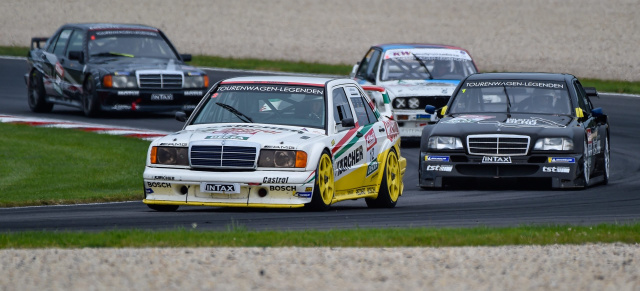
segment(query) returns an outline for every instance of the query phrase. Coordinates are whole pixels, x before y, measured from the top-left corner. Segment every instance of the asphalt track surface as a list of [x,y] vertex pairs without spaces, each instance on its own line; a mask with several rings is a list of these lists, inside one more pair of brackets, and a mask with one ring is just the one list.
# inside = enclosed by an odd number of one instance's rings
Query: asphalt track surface
[[[289,210],[234,208],[182,207],[177,212],[167,213],[155,212],[139,201],[99,204],[10,208],[0,209],[0,231],[58,230],[81,231],[93,231],[123,229],[141,229],[154,230],[179,228],[205,230],[224,230],[240,227],[250,230],[285,230],[340,229],[391,227],[454,227],[544,225],[593,225],[603,223],[630,223],[640,221],[640,157],[637,153],[640,133],[640,120],[636,112],[640,109],[640,97],[602,93],[602,98],[593,100],[596,107],[602,107],[609,116],[611,128],[611,178],[609,184],[593,186],[586,190],[552,190],[543,184],[506,180],[480,180],[438,191],[423,191],[417,185],[417,164],[419,151],[416,145],[403,145],[402,154],[408,161],[404,192],[394,209],[368,209],[363,199],[338,203],[326,212],[309,212],[297,209]],[[26,72],[26,60],[0,58],[0,114],[52,118],[166,131],[175,131],[182,128],[182,123],[174,120],[172,114],[120,114],[94,119],[85,118],[79,109],[56,106],[50,114],[34,114],[29,110],[26,99],[26,88],[23,77]],[[207,70],[212,82],[226,77],[256,74],[248,72]]]

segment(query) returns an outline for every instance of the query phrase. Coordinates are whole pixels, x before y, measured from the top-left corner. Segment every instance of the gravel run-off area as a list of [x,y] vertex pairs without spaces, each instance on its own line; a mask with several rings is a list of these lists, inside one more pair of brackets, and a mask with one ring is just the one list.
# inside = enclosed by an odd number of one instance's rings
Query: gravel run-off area
[[460,46],[469,50],[481,71],[531,71],[571,73],[579,77],[636,81],[640,81],[640,2],[636,0],[485,0],[473,1],[461,0],[345,1],[279,0],[263,1],[241,0],[138,1],[58,0],[42,1],[2,0],[0,6],[0,45],[29,46],[30,38],[36,36],[50,36],[61,24],[73,22],[111,22],[148,24],[162,29],[181,52],[226,57],[302,61],[352,65],[360,59],[371,45],[392,42],[434,43]]
[[[111,22],[148,24],[162,29],[174,43],[180,52],[227,57],[301,61],[337,64],[354,64],[372,44],[393,42],[437,43],[460,46],[469,50],[481,71],[519,71],[564,72],[587,78],[640,81],[640,2],[636,0],[514,0],[446,1],[424,0],[382,1],[237,0],[141,1],[54,0],[46,1],[2,0],[0,4],[0,45],[29,46],[30,37],[49,36],[62,24],[72,22]],[[589,244],[581,245],[415,248],[215,248],[71,249],[0,249],[0,290],[457,290],[640,290],[640,246],[625,244]]]

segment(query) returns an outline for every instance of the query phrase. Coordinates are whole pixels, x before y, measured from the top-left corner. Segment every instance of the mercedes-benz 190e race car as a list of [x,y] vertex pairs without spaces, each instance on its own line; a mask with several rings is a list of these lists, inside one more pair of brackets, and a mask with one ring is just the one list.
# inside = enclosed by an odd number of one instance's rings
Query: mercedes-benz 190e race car
[[[469,76],[461,83],[446,106],[437,111],[441,118],[438,123],[425,127],[422,134],[419,165],[419,185],[424,188],[442,187],[447,179],[468,177],[483,178],[540,178],[549,182],[553,188],[584,188],[599,182],[607,184],[609,179],[610,135],[608,119],[601,109],[593,107],[590,97],[599,96],[594,88],[584,88],[575,76],[567,74],[529,73],[486,73]],[[435,112],[435,107],[427,105],[426,112]]]
[[[331,204],[344,200],[364,198],[368,207],[394,207],[403,190],[403,178],[407,160],[400,155],[400,139],[396,122],[378,112],[364,90],[354,80],[301,77],[242,77],[225,80],[217,84],[209,91],[189,118],[183,130],[155,140],[150,146],[143,176],[145,195],[144,203],[154,210],[173,211],[180,205],[293,208],[307,206],[312,209],[327,210]],[[187,115],[178,111],[176,118],[184,121]]]
[[[425,114],[424,109],[427,104],[440,107],[445,105],[460,80],[478,71],[469,53],[464,49],[457,47],[442,45],[412,44],[384,44],[371,47],[362,60],[354,66],[351,75],[360,85],[376,85],[386,88],[392,105],[392,112],[384,112],[380,105],[380,109],[384,115],[393,116],[398,123],[401,137],[405,138],[420,139],[423,127],[430,122],[434,122],[437,118],[430,114]],[[382,104],[383,100],[372,95],[377,104]]]
[[[192,111],[198,103],[208,88],[208,76],[201,70],[183,63],[191,60],[191,55],[187,54],[180,55],[160,29],[141,25],[89,23],[87,24],[67,24],[58,29],[51,38],[33,38],[30,52],[27,59],[29,67],[25,79],[28,89],[28,104],[33,112],[50,112],[55,104],[77,107],[83,109],[86,116],[94,116],[102,111],[174,111],[179,110]],[[45,45],[40,49],[41,41],[46,41]]]

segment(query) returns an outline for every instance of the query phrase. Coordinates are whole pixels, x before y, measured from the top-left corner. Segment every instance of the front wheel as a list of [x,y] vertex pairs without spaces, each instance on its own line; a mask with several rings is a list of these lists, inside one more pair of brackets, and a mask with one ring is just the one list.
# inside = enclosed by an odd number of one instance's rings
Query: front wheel
[[603,174],[604,178],[603,181],[603,185],[607,185],[609,181],[610,173],[610,152],[609,139],[608,134],[605,138],[604,145],[604,157]]
[[46,101],[46,92],[43,83],[42,76],[39,72],[35,71],[31,73],[29,84],[28,93],[28,103],[30,108],[33,112],[40,113],[44,113],[51,112],[53,108],[54,104]]
[[87,78],[83,87],[82,102],[83,109],[85,116],[90,117],[95,117],[99,115],[100,111],[100,103],[99,105],[97,94],[94,83],[91,76],[87,77]]
[[318,163],[316,174],[316,179],[311,202],[307,205],[310,209],[318,211],[325,211],[329,209],[335,193],[334,180],[334,174],[332,162],[330,155],[325,150],[322,154]]
[[591,165],[589,155],[588,145],[587,141],[587,137],[585,135],[584,139],[583,150],[583,154],[581,167],[582,173],[582,182],[579,188],[586,189],[589,187],[590,175],[591,177],[590,171],[590,167]]
[[365,199],[368,207],[375,208],[394,208],[401,193],[401,185],[400,166],[398,161],[398,157],[395,151],[391,149],[388,154],[378,195],[375,199],[369,198]]

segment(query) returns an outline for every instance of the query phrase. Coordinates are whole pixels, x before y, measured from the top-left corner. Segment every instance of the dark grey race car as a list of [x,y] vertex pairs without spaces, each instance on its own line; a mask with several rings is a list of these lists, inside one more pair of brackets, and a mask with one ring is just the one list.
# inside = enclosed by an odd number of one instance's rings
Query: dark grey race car
[[[55,104],[59,104],[81,108],[87,116],[93,116],[102,111],[192,111],[206,92],[209,80],[205,72],[192,66],[187,65],[183,62],[191,60],[191,55],[187,54],[180,55],[164,34],[157,28],[141,25],[96,23],[66,24],[59,28],[51,38],[33,38],[27,59],[29,68],[25,78],[28,88],[28,104],[33,112],[50,112]],[[41,49],[40,45],[42,41],[47,41]]]
[[[550,180],[552,188],[584,188],[597,183],[608,184],[610,156],[608,119],[601,108],[594,108],[589,98],[599,96],[595,88],[584,88],[575,76],[567,74],[533,73],[485,73],[471,75],[460,83],[446,106],[437,110],[437,114],[441,119],[438,123],[425,127],[422,133],[419,167],[419,185],[424,189],[441,187],[456,178],[542,178]],[[427,106],[425,112],[433,114],[437,109],[432,106]]]

